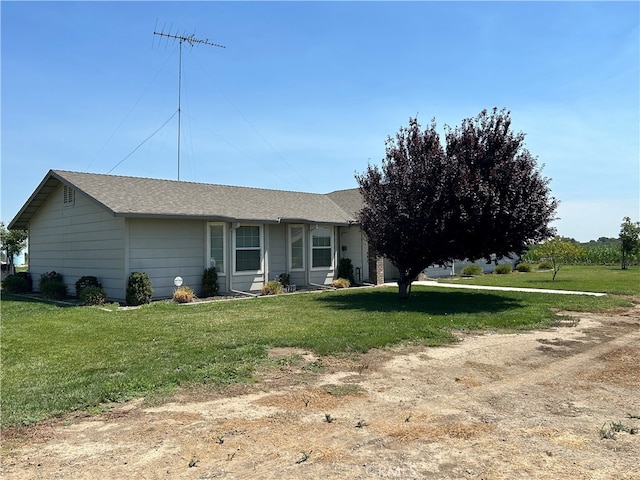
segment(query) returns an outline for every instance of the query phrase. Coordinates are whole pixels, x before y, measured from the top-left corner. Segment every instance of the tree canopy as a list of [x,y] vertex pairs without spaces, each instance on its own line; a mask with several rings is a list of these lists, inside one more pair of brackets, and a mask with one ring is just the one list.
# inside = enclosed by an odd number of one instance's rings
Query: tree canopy
[[551,262],[553,273],[552,280],[556,280],[555,279],[562,266],[573,262],[584,254],[584,250],[579,244],[563,239],[563,237],[555,237],[546,241],[539,245],[536,250],[538,255],[543,259]]
[[640,250],[640,222],[632,222],[630,217],[624,217],[619,236],[621,242],[622,260],[622,269],[627,269],[629,256],[639,252]]
[[13,260],[14,256],[19,255],[26,247],[28,235],[26,231],[22,230],[8,230],[5,226],[4,222],[0,222],[0,248],[5,255],[7,262],[12,270],[13,266]]
[[553,236],[554,232],[548,225],[555,215],[557,200],[550,195],[549,179],[542,177],[535,159],[524,146],[524,133],[512,133],[510,114],[507,110],[482,111],[477,117],[465,119],[459,127],[446,129],[446,146],[442,146],[434,120],[423,132],[416,118],[410,118],[409,125],[400,129],[394,138],[387,137],[386,154],[381,167],[369,165],[364,173],[356,176],[365,205],[359,215],[359,222],[374,253],[387,258],[400,270],[399,291],[401,298],[408,297],[411,283],[421,271],[433,264],[443,264],[458,259],[476,260],[494,255],[501,257],[522,253],[528,245]]

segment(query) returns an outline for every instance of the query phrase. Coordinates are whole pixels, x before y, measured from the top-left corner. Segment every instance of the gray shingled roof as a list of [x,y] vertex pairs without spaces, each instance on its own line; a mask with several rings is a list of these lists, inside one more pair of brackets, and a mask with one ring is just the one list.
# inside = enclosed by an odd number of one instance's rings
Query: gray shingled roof
[[362,209],[364,205],[362,196],[358,188],[342,190],[332,192],[327,195],[344,211],[354,219],[356,219],[358,214]]
[[294,221],[309,223],[346,224],[354,222],[353,200],[346,201],[348,191],[333,192],[329,195],[199,183],[52,170],[46,176],[10,224],[9,228],[25,229],[31,217],[60,183],[71,187],[92,198],[115,216],[137,217],[198,218],[216,220],[269,222]]

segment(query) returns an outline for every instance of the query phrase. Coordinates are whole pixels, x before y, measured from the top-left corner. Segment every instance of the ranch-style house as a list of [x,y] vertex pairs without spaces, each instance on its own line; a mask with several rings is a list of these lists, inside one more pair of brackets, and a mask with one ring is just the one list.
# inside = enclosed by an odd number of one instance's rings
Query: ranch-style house
[[391,279],[394,270],[388,262],[370,257],[366,239],[356,222],[356,215],[363,204],[358,188],[320,194],[54,170],[50,170],[9,225],[10,229],[28,230],[29,269],[36,289],[41,274],[52,271],[60,272],[69,288],[83,275],[97,276],[110,300],[125,300],[127,280],[132,272],[146,272],[152,281],[154,299],[171,298],[175,287],[174,280],[178,276],[198,294],[204,269],[215,265],[220,292],[258,292],[266,282],[286,273],[290,274],[290,282],[300,287],[329,286],[337,276],[339,259],[350,258],[357,282],[377,284]]

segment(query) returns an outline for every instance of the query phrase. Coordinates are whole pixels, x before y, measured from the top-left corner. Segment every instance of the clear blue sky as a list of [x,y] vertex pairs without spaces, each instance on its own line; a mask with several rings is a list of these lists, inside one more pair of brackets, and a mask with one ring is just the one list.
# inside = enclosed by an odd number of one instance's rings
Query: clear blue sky
[[[2,220],[9,223],[49,169],[177,179],[177,111],[178,43],[152,35],[155,29],[203,38],[227,47],[183,46],[181,180],[325,193],[356,186],[354,174],[383,159],[385,139],[416,115],[425,127],[434,117],[441,131],[494,106],[511,110],[514,130],[526,132],[527,146],[550,179],[553,193],[560,201],[558,233],[584,241],[604,236],[617,237],[624,215],[640,221],[640,77],[639,2],[541,3],[507,2],[334,2],[228,2],[1,2],[2,39]],[[130,153],[169,120],[168,124],[134,152]]]

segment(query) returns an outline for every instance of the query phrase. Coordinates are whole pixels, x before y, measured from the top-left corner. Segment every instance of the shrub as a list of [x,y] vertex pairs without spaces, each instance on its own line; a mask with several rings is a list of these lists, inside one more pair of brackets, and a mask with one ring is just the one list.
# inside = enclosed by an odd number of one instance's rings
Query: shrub
[[283,273],[278,276],[278,280],[280,284],[284,287],[288,287],[290,284],[290,274],[286,273]]
[[553,269],[553,265],[551,261],[543,260],[545,261],[541,261],[538,266],[538,269],[543,270],[548,270]]
[[6,292],[11,293],[27,293],[32,291],[32,280],[30,274],[27,272],[19,272],[14,274],[7,276],[2,283],[2,287]]
[[88,285],[83,288],[79,291],[78,297],[84,304],[89,305],[101,305],[105,304],[107,300],[107,296],[103,289],[99,286],[93,285]]
[[97,279],[95,276],[82,276],[75,282],[76,296],[80,298],[81,291],[85,288],[91,286],[97,287],[101,289],[102,287],[101,283]]
[[263,285],[261,292],[262,295],[276,295],[280,294],[282,290],[282,286],[280,282],[273,280],[275,281],[270,281]]
[[350,287],[351,284],[349,280],[345,278],[338,278],[332,281],[332,286],[335,288],[346,288]]
[[483,270],[481,266],[474,264],[466,266],[462,270],[462,274],[465,275],[474,276],[478,276],[483,274]]
[[351,285],[355,284],[354,274],[354,270],[352,262],[349,258],[341,258],[339,262],[338,274],[338,278],[347,279]]
[[512,266],[509,264],[500,264],[499,266],[498,264],[494,270],[494,273],[499,274],[508,274],[512,273]]
[[147,274],[143,272],[133,272],[129,277],[126,292],[126,304],[135,306],[150,303],[153,291],[151,280]]
[[194,297],[194,293],[192,289],[187,286],[181,286],[174,291],[173,297],[173,301],[177,303],[188,303],[192,302]]
[[40,292],[43,297],[56,300],[63,299],[67,294],[67,287],[63,280],[62,274],[52,271],[41,274],[39,284]]
[[533,268],[532,264],[528,263],[519,263],[516,268],[517,271],[523,273],[525,273],[532,272]]
[[218,292],[217,273],[215,267],[211,267],[204,270],[202,281],[202,296],[203,298],[215,296]]

